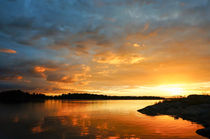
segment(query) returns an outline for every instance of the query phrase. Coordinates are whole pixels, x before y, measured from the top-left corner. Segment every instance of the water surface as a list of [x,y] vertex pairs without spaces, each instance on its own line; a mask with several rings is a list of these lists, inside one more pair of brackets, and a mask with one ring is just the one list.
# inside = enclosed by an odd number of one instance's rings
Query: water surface
[[180,119],[174,119],[173,117],[165,116],[157,116],[153,117],[142,114],[136,111],[139,109],[157,102],[156,100],[116,100],[72,101],[49,100],[42,103],[7,104],[0,104],[0,139],[19,139],[28,138],[32,139],[36,138],[43,139],[49,138],[52,139],[56,138],[67,139],[84,139],[88,138],[93,139],[95,138],[100,139],[102,138],[111,139],[125,138],[130,139],[200,139],[204,138],[195,133],[196,130],[202,128],[202,126],[191,122]]

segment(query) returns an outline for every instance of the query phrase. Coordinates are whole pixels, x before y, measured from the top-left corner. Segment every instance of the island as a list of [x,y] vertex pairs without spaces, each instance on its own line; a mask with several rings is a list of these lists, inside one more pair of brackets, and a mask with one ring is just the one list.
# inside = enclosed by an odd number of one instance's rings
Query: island
[[165,99],[153,105],[145,107],[145,108],[139,110],[137,111],[150,116],[165,115],[169,115],[174,117],[175,118],[181,118],[185,120],[187,120],[200,124],[204,126],[204,128],[202,129],[197,130],[196,133],[205,137],[210,138],[210,96],[208,95],[190,95],[187,97],[173,98]]

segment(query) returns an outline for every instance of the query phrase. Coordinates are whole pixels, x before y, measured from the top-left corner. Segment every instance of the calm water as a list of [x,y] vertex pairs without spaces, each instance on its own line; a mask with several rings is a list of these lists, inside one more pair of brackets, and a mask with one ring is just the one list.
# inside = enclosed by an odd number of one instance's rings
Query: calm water
[[88,101],[59,101],[51,100],[43,103],[33,103],[9,105],[0,104],[0,139],[21,139],[25,138],[30,139],[36,138],[39,139],[46,138],[51,139],[58,138],[67,139],[88,138],[93,139],[95,138],[102,139],[100,138],[115,139],[121,138],[134,139],[200,139],[204,138],[195,133],[196,129],[202,128],[202,126],[186,121],[180,119],[176,120],[174,118],[167,116],[160,116],[150,117],[137,112],[137,110],[151,104],[157,102],[153,100],[110,100]]

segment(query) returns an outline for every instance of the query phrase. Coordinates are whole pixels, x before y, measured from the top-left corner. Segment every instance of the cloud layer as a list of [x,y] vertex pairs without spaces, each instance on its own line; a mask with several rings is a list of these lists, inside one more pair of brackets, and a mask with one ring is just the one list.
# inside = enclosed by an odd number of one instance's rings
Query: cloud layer
[[210,61],[210,36],[209,32],[210,26],[210,2],[207,0],[172,1],[154,0],[102,0],[98,1],[92,0],[50,0],[43,1],[39,0],[34,1],[28,0],[0,0],[0,74],[0,90],[6,89],[17,88],[35,91],[51,92],[68,92],[69,90],[106,92],[107,91],[129,92],[126,88],[156,86],[163,84],[169,84],[204,83],[209,82],[210,70],[209,59]]

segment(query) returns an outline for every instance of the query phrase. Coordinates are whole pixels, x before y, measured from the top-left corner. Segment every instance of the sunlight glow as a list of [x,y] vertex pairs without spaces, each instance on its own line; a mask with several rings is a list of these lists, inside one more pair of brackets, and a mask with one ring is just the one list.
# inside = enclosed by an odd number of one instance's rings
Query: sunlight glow
[[181,95],[183,91],[183,88],[167,88],[168,91],[173,95]]
[[169,94],[170,95],[175,96],[184,95],[184,91],[186,91],[181,87],[177,86],[163,85],[164,86],[159,86],[159,89]]

